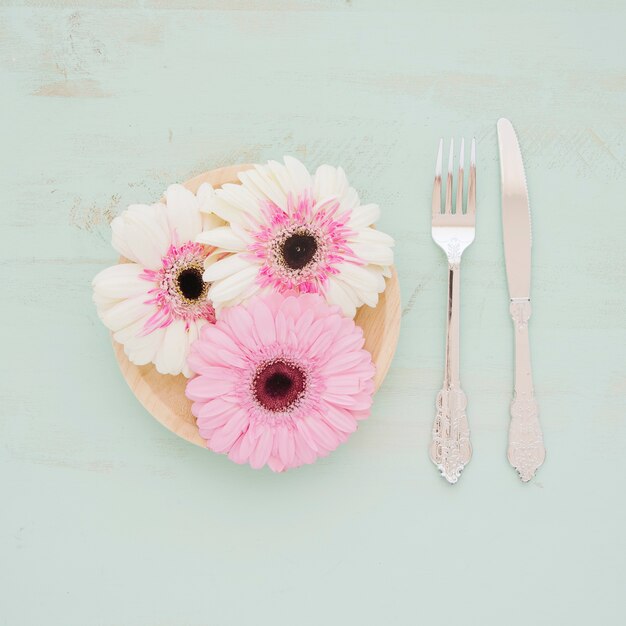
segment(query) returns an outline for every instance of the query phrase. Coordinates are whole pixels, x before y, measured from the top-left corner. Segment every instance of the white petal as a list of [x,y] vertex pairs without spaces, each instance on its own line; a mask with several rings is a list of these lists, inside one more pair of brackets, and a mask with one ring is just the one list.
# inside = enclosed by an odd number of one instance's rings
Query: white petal
[[189,241],[194,241],[196,237],[202,228],[202,221],[198,206],[198,202],[196,196],[187,189],[181,185],[171,185],[166,192],[167,204],[166,212],[172,236],[173,243],[180,245]]
[[107,310],[119,302],[119,299],[115,298],[110,298],[101,294],[94,290],[92,297],[93,301],[97,308],[98,312],[100,316]]
[[287,207],[286,196],[268,166],[257,165],[254,170],[250,170],[240,173],[239,177],[242,182],[259,200],[264,201],[269,200],[279,207],[286,211]]
[[328,286],[325,294],[327,301],[331,304],[339,306],[344,314],[348,317],[353,318],[356,313],[356,307],[354,303],[343,286],[336,279],[331,277],[328,282]]
[[359,206],[359,198],[358,194],[354,188],[348,187],[346,191],[340,197],[340,213],[351,212]]
[[249,266],[236,273],[231,275],[224,279],[213,283],[209,289],[208,296],[215,306],[219,307],[223,304],[233,300],[251,288],[258,274],[258,266]]
[[315,198],[319,200],[328,197],[335,197],[341,200],[350,190],[345,173],[342,168],[338,168],[328,165],[321,165],[316,171],[314,181]]
[[112,236],[111,242],[114,249],[122,256],[130,260],[134,260],[132,258],[133,254],[131,248],[126,244],[127,237],[125,224],[123,219],[119,216],[112,220],[111,224]]
[[185,363],[187,349],[188,345],[186,328],[183,320],[177,319],[165,329],[165,336],[156,356],[155,363],[156,368],[159,373],[175,375],[181,373],[183,367]]
[[333,277],[339,284],[344,290],[353,303],[357,308],[363,304],[362,298],[357,292],[354,287],[344,281],[339,277]]
[[286,155],[284,158],[285,165],[291,180],[291,191],[297,196],[312,189],[312,178],[307,168],[297,159]]
[[216,193],[218,197],[237,209],[242,211],[257,221],[263,218],[260,208],[260,203],[257,197],[250,192],[247,188],[239,184],[228,183],[222,186]]
[[269,161],[266,167],[282,190],[286,196],[290,195],[295,199],[312,190],[312,177],[304,165],[298,160],[289,156],[284,156],[284,164],[274,161]]
[[198,201],[195,195],[185,187],[179,184],[171,184],[165,192],[166,202],[168,206],[174,209],[184,209],[190,211],[198,209]]
[[383,266],[393,264],[393,252],[390,247],[383,245],[378,245],[370,243],[350,243],[350,248],[358,258],[369,263]]
[[198,207],[201,212],[212,213],[212,206],[215,199],[215,191],[210,183],[203,183],[199,188],[196,195],[197,197]]
[[272,292],[272,288],[270,286],[262,287],[254,280],[250,282],[250,283],[246,289],[241,292],[240,296],[236,299],[231,301],[232,305],[241,303],[246,302],[252,298],[258,296],[260,297]]
[[165,328],[159,328],[146,335],[135,335],[127,340],[124,344],[125,352],[130,360],[137,365],[144,365],[155,361],[156,355],[162,344],[165,334]]
[[204,268],[206,269],[219,260],[224,257],[227,253],[219,249],[214,249],[204,260]]
[[190,323],[187,333],[187,341],[188,347],[186,352],[186,356],[184,365],[182,369],[182,373],[188,378],[194,375],[187,362],[187,358],[189,353],[189,349],[199,336],[200,330],[204,324],[209,322],[201,319]]
[[225,221],[217,215],[213,213],[202,213],[201,217],[202,219],[202,230],[208,230],[222,226],[225,224]]
[[330,197],[337,196],[336,175],[336,168],[329,165],[322,165],[318,167],[314,176],[314,197],[318,200]]
[[145,268],[135,263],[123,263],[107,268],[96,275],[92,282],[93,287],[95,292],[100,296],[113,299],[124,299],[144,293],[145,294],[152,287],[151,283],[139,277]]
[[202,232],[197,236],[196,241],[203,244],[220,248],[227,251],[234,252],[242,251],[246,249],[246,245],[235,233],[231,227],[225,226]]
[[368,243],[382,245],[390,247],[394,247],[394,241],[392,237],[381,231],[369,227],[358,230],[356,235],[348,240],[368,244]]
[[[347,289],[353,289],[355,295],[358,299],[357,307],[359,307],[364,304],[365,304],[371,307],[376,307],[379,298],[378,291],[364,289],[352,286],[342,282],[343,287]],[[342,280],[338,279],[341,284]]]
[[282,163],[272,160],[267,163],[267,166],[285,194],[286,195],[295,193],[295,189],[287,167]]
[[341,263],[336,265],[339,272],[339,278],[360,292],[365,291],[370,291],[376,293],[384,290],[384,279],[379,271],[376,271],[370,268],[349,263]]
[[114,332],[118,331],[135,322],[146,315],[152,309],[151,305],[145,304],[146,295],[143,294],[129,299],[120,301],[107,310],[100,312],[101,318],[103,322],[108,328]]
[[157,204],[152,206],[144,205],[132,205],[112,222],[113,238],[113,246],[124,256],[131,260],[151,269],[156,269],[160,267],[162,258],[165,254],[171,243],[169,228],[164,210],[164,205]]
[[351,212],[359,207],[359,196],[355,189],[350,186],[344,171],[342,168],[336,168],[329,165],[322,165],[317,170],[314,179],[314,198],[319,201],[328,198],[335,198],[339,200],[340,208],[339,213]]
[[216,199],[214,206],[214,214],[232,225],[237,224],[242,227],[247,229],[252,227],[251,219],[248,214],[219,196]]
[[152,309],[146,309],[147,313],[131,324],[114,333],[113,336],[116,341],[126,346],[131,344],[134,341],[142,338],[144,328],[146,323],[154,312]]
[[204,282],[214,282],[225,278],[242,270],[250,267],[251,263],[247,260],[243,254],[233,254],[215,262],[207,267],[203,275]]
[[337,193],[341,198],[349,192],[350,188],[345,172],[342,167],[338,167],[336,173],[336,177]]
[[380,209],[378,205],[375,204],[359,205],[353,209],[351,216],[348,222],[349,227],[356,230],[367,227],[375,223],[380,217]]

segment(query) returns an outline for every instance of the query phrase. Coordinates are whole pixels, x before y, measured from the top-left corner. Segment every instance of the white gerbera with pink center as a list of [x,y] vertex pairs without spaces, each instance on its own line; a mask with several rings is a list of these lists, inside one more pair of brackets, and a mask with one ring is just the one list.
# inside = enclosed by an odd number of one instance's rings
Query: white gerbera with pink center
[[212,228],[223,222],[207,211],[214,192],[210,185],[203,184],[196,195],[180,185],[172,185],[167,190],[164,203],[149,205],[132,205],[112,222],[112,245],[128,261],[105,269],[93,279],[93,296],[101,320],[113,333],[114,340],[124,345],[124,350],[130,361],[138,365],[154,363],[159,373],[176,375],[182,373],[189,378],[192,373],[187,364],[189,346],[198,336],[203,325],[215,322],[215,311],[207,296],[209,286],[203,279],[204,263],[211,249],[195,241],[203,228]]
[[350,186],[342,169],[322,164],[312,176],[296,158],[284,157],[284,164],[272,161],[239,174],[240,184],[227,184],[216,191],[211,210],[229,224],[200,233],[196,241],[218,248],[207,261],[204,279],[211,284],[209,297],[218,309],[241,302],[256,294],[273,290],[279,292],[320,293],[332,304],[338,305],[346,315],[353,318],[360,305],[376,306],[393,262],[393,238],[371,227],[381,214],[376,204],[361,205],[356,190]]
[[241,464],[248,463],[255,469],[267,465],[276,472],[313,462],[333,450],[357,429],[357,421],[368,416],[372,401],[375,369],[369,352],[365,351],[363,333],[353,320],[342,315],[339,307],[330,307],[319,294],[285,295],[275,293],[253,298],[244,304],[223,310],[216,324],[204,326],[189,355],[189,367],[198,375],[187,383],[187,398],[193,401],[192,412],[196,417],[200,435],[207,441],[207,447]]

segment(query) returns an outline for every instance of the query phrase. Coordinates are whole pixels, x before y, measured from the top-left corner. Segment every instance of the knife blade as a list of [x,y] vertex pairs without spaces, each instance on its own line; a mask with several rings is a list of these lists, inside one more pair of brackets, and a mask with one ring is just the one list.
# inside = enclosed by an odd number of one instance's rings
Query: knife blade
[[502,215],[505,260],[510,300],[510,309],[515,331],[515,389],[510,409],[511,419],[509,430],[509,442],[507,454],[509,461],[524,482],[529,481],[546,457],[539,417],[538,405],[535,399],[532,378],[528,324],[532,311],[530,297],[531,271],[531,221],[525,172],[516,133],[509,119],[501,118],[497,124],[501,171]]
[[502,117],[497,125],[500,156],[503,224],[505,259],[510,298],[530,298],[531,257],[531,221],[525,173],[520,149],[515,131],[510,121]]

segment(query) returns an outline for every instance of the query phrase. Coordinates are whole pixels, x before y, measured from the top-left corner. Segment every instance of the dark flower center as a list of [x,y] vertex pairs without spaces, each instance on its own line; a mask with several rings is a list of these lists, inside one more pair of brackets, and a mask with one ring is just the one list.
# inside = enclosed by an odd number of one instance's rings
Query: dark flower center
[[193,301],[193,300],[197,300],[204,295],[208,286],[204,281],[202,277],[202,272],[200,268],[196,267],[189,267],[184,269],[178,274],[177,279],[178,288],[185,299]]
[[317,252],[318,246],[316,238],[312,235],[306,232],[296,232],[288,237],[283,243],[281,252],[284,262],[290,269],[297,270],[301,269],[311,262]]
[[271,411],[278,412],[287,410],[303,395],[306,385],[306,375],[304,371],[292,363],[281,360],[275,360],[262,365],[257,372],[253,382],[253,392],[260,405]]

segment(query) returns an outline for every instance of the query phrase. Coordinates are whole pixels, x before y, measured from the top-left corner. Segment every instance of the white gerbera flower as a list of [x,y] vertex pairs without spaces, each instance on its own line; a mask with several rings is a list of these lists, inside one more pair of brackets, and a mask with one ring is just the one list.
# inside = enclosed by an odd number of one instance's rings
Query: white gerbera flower
[[284,164],[272,161],[238,175],[242,185],[228,184],[216,190],[211,210],[229,224],[200,233],[195,241],[218,248],[205,262],[204,280],[211,283],[208,295],[217,309],[238,303],[261,291],[275,290],[279,291],[316,292],[323,294],[330,303],[338,305],[348,317],[353,317],[358,307],[364,304],[375,306],[393,261],[393,238],[371,227],[381,214],[376,204],[361,205],[356,190],[350,187],[343,169],[324,165],[319,167],[314,176],[296,158],[284,157]]
[[112,222],[112,244],[119,253],[131,262],[118,264],[102,271],[93,280],[93,297],[101,320],[113,333],[114,339],[123,345],[125,353],[134,364],[143,365],[152,362],[160,373],[176,375],[182,372],[187,377],[192,376],[187,361],[189,346],[198,336],[200,328],[208,322],[215,323],[215,310],[207,298],[208,286],[202,278],[204,262],[210,250],[195,241],[204,227],[215,227],[224,222],[207,212],[214,192],[210,184],[203,184],[196,195],[180,185],[172,185],[167,189],[165,202],[151,205],[132,205]]

